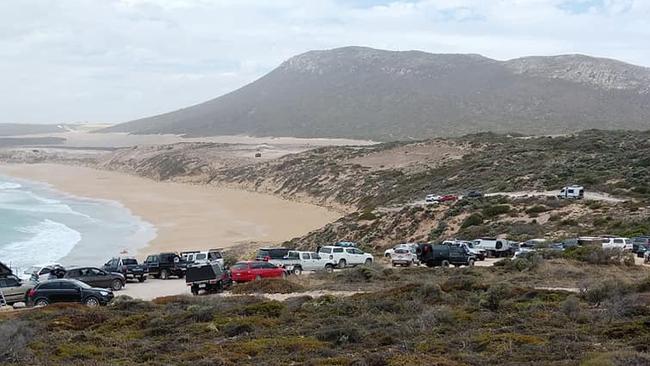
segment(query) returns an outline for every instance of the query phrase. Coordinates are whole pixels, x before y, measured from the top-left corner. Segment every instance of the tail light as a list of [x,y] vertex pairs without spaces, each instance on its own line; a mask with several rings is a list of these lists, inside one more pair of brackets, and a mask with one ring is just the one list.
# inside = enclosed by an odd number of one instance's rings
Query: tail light
[[270,257],[270,256],[265,256],[264,259],[264,261],[268,262],[268,260],[269,262],[271,258]]
[[28,292],[28,297],[30,297],[30,298],[35,296],[36,292],[36,290],[32,288],[32,290],[31,288]]

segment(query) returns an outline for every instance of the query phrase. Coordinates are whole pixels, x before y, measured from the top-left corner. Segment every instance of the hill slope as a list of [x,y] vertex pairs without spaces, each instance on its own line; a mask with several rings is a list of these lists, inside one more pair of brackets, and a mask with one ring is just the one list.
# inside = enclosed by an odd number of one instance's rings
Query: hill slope
[[607,129],[650,129],[650,69],[612,60],[576,55],[523,58],[502,62],[476,55],[432,54],[416,51],[398,52],[356,47],[348,47],[324,51],[313,51],[291,58],[262,78],[231,93],[201,104],[169,113],[121,124],[104,130],[113,132],[186,134],[192,136],[243,134],[263,136],[338,137],[368,138],[382,140],[458,135],[483,131],[541,134],[556,134],[592,128]]

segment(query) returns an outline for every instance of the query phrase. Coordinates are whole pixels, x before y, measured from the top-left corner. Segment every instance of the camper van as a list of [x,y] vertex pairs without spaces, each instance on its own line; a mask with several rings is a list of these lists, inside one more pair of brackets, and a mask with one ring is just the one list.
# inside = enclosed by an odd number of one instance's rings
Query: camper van
[[504,257],[513,255],[516,247],[507,240],[503,239],[487,238],[480,238],[472,241],[474,248],[480,249],[484,249],[488,254],[488,256],[495,257]]
[[576,185],[571,185],[573,186],[563,187],[560,191],[560,192],[558,196],[559,198],[568,199],[580,199],[584,198],[584,187]]

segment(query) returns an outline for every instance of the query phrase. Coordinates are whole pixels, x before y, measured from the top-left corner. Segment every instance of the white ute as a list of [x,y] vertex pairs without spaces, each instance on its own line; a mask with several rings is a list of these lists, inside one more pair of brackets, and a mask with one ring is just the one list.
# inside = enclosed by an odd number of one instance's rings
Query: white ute
[[365,253],[357,248],[352,247],[350,248],[346,248],[334,246],[325,246],[320,248],[319,253],[321,257],[326,258],[335,262],[338,268],[344,268],[348,266],[354,266],[358,265],[369,264],[374,261],[374,257],[370,253]]
[[287,258],[292,258],[290,265],[286,265],[285,268],[289,271],[295,274],[300,274],[304,271],[319,271],[324,270],[328,272],[332,272],[337,263],[327,257],[322,256],[318,253],[314,252],[300,251],[290,251]]

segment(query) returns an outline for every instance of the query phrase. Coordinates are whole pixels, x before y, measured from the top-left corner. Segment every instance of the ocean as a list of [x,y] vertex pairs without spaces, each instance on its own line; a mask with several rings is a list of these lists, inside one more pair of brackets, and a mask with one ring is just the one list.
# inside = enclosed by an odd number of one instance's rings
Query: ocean
[[149,223],[134,215],[118,202],[77,197],[57,191],[45,184],[22,180],[0,175],[0,261],[9,266],[18,274],[31,266],[59,263],[65,266],[100,266],[113,256],[120,255],[133,255],[156,236],[155,227]]

